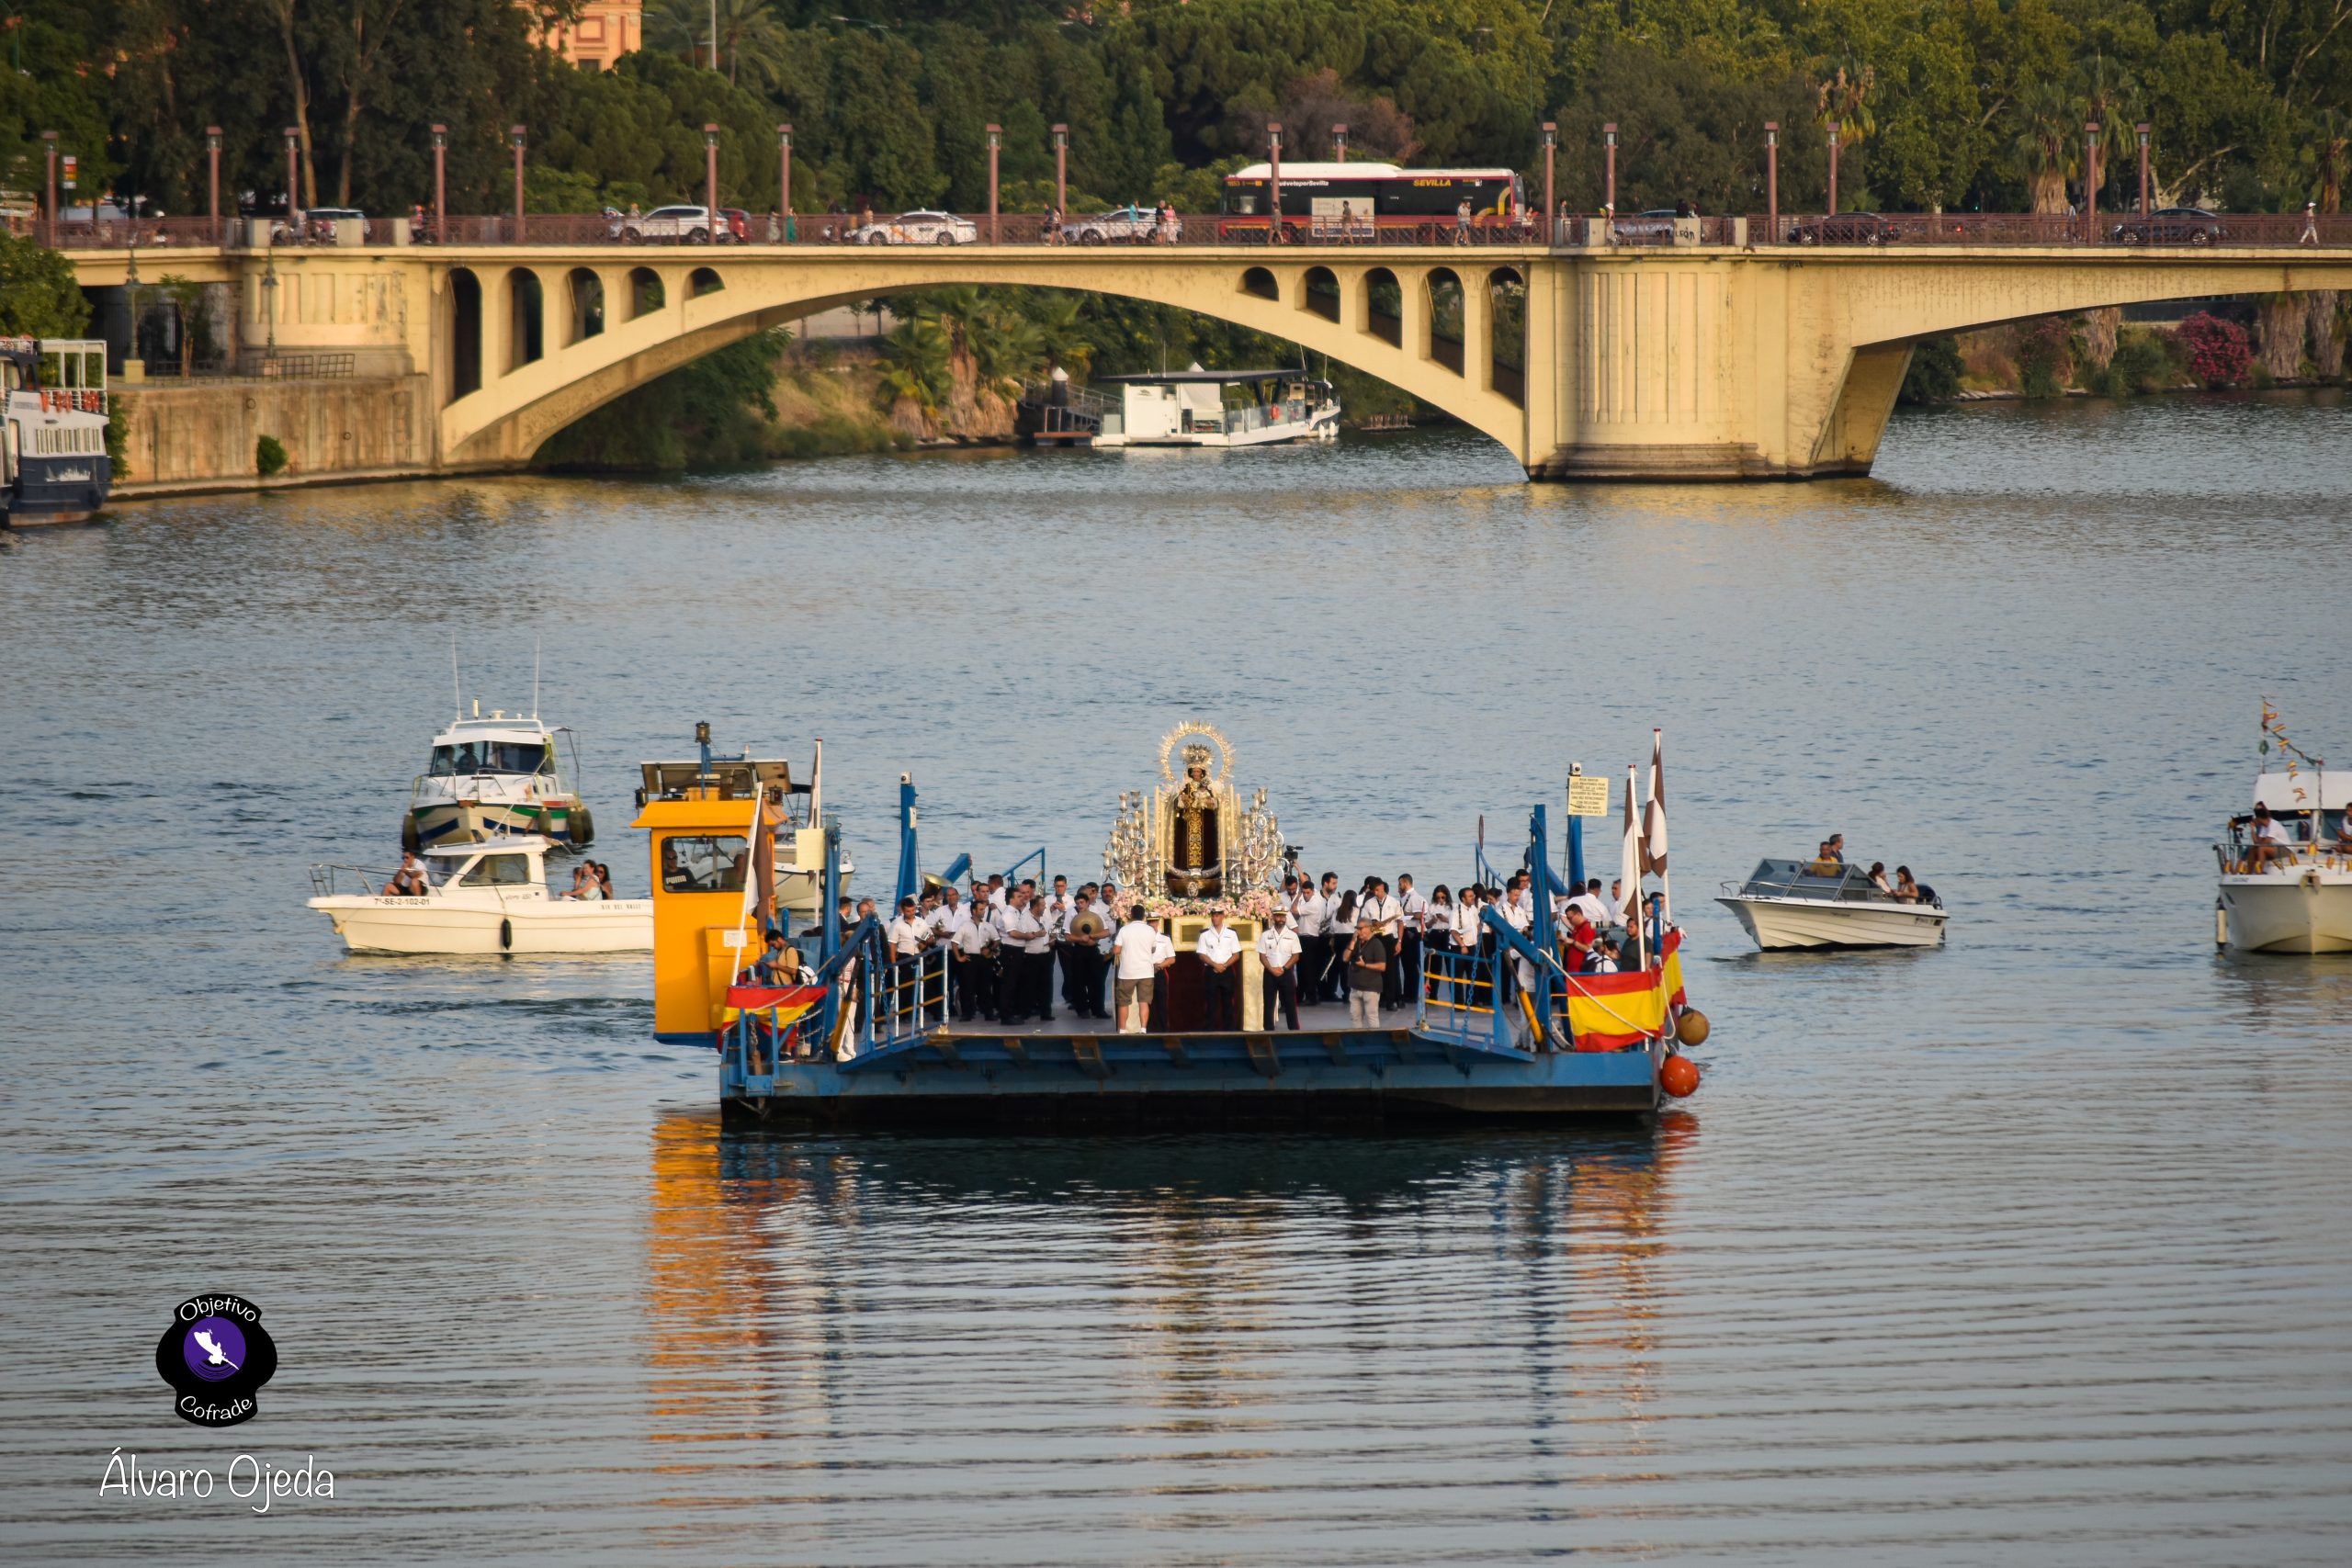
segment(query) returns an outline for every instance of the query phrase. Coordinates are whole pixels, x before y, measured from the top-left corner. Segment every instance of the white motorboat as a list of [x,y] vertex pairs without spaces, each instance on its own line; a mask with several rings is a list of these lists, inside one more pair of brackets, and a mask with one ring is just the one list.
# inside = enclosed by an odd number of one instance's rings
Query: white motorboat
[[1894,899],[1872,885],[1865,869],[1842,862],[1766,859],[1744,883],[1726,882],[1718,901],[1732,909],[1748,933],[1763,950],[1811,948],[1924,947],[1941,944],[1949,915],[1931,890],[1923,886],[1918,901]]
[[[307,905],[325,914],[353,953],[403,954],[512,954],[601,953],[651,950],[653,902],[647,899],[582,900],[550,896],[545,881],[545,857],[551,846],[543,836],[519,835],[485,842],[431,846],[423,852],[430,870],[428,892],[421,897],[388,896],[377,890],[390,879],[345,865],[314,865],[311,873],[317,894]],[[341,884],[356,880],[359,891],[341,892]]]
[[1298,369],[1205,370],[1195,364],[1188,371],[1100,377],[1088,390],[1073,389],[1058,369],[1047,391],[1021,401],[1019,428],[1029,439],[1050,445],[1089,445],[1100,448],[1150,446],[1226,448],[1337,440],[1342,409],[1330,382]]
[[499,709],[484,719],[477,700],[471,717],[458,717],[434,738],[429,771],[413,781],[410,805],[402,825],[402,846],[412,852],[443,843],[458,843],[512,834],[536,834],[570,849],[584,848],[594,838],[593,818],[560,763],[556,737],[569,730],[546,727],[536,714],[508,716]]
[[2220,866],[2218,939],[2233,952],[2247,953],[2319,953],[2352,952],[2352,769],[2283,768],[2257,775],[2253,802],[2273,825],[2270,854],[2255,869],[2257,818],[2251,814],[2230,820],[2227,842],[2215,846]]

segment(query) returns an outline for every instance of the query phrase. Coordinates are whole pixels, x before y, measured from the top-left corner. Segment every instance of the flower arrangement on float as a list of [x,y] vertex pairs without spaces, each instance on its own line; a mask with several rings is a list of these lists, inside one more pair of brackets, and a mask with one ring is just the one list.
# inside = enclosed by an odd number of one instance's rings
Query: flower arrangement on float
[[1203,917],[1221,909],[1231,917],[1251,919],[1264,925],[1279,902],[1279,890],[1261,888],[1232,898],[1184,898],[1163,896],[1143,897],[1148,919],[1155,920],[1182,916]]

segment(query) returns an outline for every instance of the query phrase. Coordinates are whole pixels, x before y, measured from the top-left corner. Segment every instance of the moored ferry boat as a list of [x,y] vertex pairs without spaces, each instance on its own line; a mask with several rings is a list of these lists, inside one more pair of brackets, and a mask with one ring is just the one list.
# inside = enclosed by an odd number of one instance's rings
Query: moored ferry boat
[[[722,783],[708,765],[642,801],[654,885],[655,1032],[662,1040],[717,1048],[720,1100],[729,1113],[837,1122],[925,1121],[971,1126],[1069,1118],[1144,1123],[1262,1119],[1644,1114],[1696,1086],[1697,1069],[1675,1046],[1705,1039],[1706,1024],[1684,997],[1679,932],[1659,918],[1640,935],[1646,961],[1628,973],[1572,973],[1549,897],[1536,897],[1522,927],[1488,909],[1474,951],[1423,951],[1424,967],[1403,1004],[1367,1024],[1338,1008],[1303,1006],[1292,1029],[1269,1015],[1256,940],[1269,926],[1289,849],[1261,790],[1245,798],[1235,783],[1230,745],[1206,725],[1182,725],[1161,743],[1159,784],[1122,796],[1104,854],[1125,923],[1137,902],[1160,958],[1147,1023],[1123,1030],[1111,1021],[1104,994],[1046,1022],[975,1019],[957,1001],[975,964],[1011,964],[999,944],[933,942],[866,919],[846,926],[836,918],[840,831],[815,818],[820,891],[814,925],[783,919],[771,893],[786,817],[768,791]],[[955,878],[971,859],[959,854],[941,879],[922,872],[914,782],[900,776],[899,897]],[[1539,886],[1566,894],[1550,863],[1546,807],[1532,807],[1522,863]],[[1207,972],[1217,952],[1240,971],[1235,1015],[1211,1024]],[[1034,942],[1112,945],[1108,924],[1071,922]],[[1581,841],[1570,829],[1569,876],[1582,872]],[[1651,815],[1663,863],[1663,807]],[[1181,777],[1170,765],[1177,742],[1186,741]]]
[[5,438],[0,440],[0,512],[11,526],[81,522],[97,514],[108,494],[112,475],[106,442],[108,419],[105,344],[98,340],[49,340],[0,336],[0,418],[5,418]]
[[2218,937],[2233,953],[2352,953],[2352,770],[2297,767],[2263,772],[2256,780],[2251,812],[2230,819],[2224,840],[2215,846],[2219,864]]

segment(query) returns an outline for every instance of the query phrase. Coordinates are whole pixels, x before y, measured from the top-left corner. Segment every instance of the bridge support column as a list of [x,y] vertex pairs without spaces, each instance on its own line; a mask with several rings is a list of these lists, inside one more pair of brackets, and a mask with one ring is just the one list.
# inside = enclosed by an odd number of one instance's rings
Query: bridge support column
[[1463,379],[1471,387],[1482,391],[1491,389],[1492,344],[1492,306],[1490,269],[1483,266],[1460,269],[1463,290]]
[[1399,351],[1408,366],[1418,366],[1430,357],[1430,346],[1429,299],[1429,268],[1417,271],[1396,270],[1399,282]]
[[1868,474],[1881,438],[1913,357],[1914,345],[1904,343],[1866,346],[1855,351],[1836,400],[1815,447],[1808,471],[1813,474]]

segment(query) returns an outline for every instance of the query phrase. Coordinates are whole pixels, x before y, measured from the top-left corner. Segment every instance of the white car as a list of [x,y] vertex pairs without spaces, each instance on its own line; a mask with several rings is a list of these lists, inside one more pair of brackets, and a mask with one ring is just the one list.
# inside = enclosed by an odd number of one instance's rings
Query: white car
[[924,243],[948,245],[976,243],[979,236],[977,225],[969,220],[944,211],[918,210],[886,219],[879,218],[848,231],[847,243],[867,244],[907,244]]
[[[621,219],[609,229],[610,236],[625,243],[653,242],[704,243],[709,240],[712,230],[708,208],[697,205],[675,205],[658,208],[640,215]],[[722,238],[732,238],[731,232],[723,232]]]
[[1087,219],[1066,221],[1063,227],[1065,240],[1069,243],[1098,244],[1113,242],[1145,243],[1157,239],[1157,220],[1153,212],[1130,205]]

